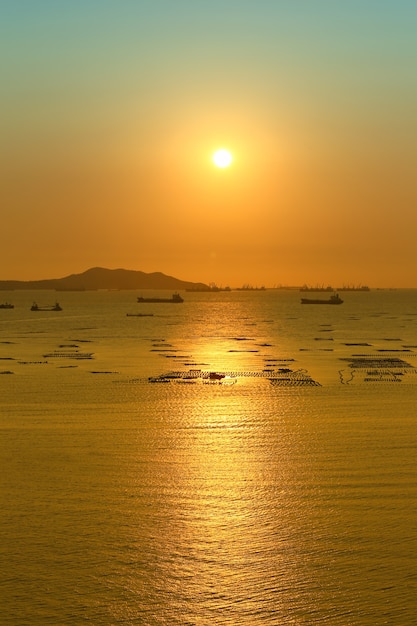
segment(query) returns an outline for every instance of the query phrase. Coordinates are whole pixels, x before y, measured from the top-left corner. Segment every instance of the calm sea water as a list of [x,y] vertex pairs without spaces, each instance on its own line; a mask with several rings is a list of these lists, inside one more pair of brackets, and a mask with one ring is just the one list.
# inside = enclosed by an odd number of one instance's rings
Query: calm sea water
[[[417,616],[417,291],[346,292],[343,306],[301,306],[298,291],[184,294],[184,305],[137,305],[135,292],[5,292],[2,299],[14,302],[14,310],[0,310],[1,543],[0,620],[2,625],[214,625],[415,625]],[[32,301],[52,305],[58,295],[63,312],[30,312]],[[153,313],[142,318],[125,314]]]

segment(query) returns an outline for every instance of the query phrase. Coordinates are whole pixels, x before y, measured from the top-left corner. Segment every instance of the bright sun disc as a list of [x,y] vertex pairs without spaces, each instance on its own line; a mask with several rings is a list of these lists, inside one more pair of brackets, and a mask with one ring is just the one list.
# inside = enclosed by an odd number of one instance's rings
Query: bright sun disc
[[213,155],[213,161],[216,166],[220,168],[225,168],[231,165],[233,159],[231,154],[228,150],[224,149],[218,149]]

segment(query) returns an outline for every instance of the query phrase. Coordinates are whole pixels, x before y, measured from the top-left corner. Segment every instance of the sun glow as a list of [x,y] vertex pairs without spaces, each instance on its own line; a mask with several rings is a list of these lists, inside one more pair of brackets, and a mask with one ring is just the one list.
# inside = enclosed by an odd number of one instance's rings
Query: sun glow
[[212,158],[213,162],[217,167],[221,168],[225,168],[229,167],[232,163],[233,159],[232,154],[226,149],[222,148],[215,151]]

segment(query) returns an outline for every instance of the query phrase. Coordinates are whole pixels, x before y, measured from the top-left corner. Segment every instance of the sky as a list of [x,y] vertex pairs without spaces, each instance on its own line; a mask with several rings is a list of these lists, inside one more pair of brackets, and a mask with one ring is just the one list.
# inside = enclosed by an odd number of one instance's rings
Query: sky
[[[57,278],[98,266],[165,273],[184,280],[234,286],[323,285],[368,285],[372,287],[417,287],[417,1],[405,0],[174,0],[0,0],[0,280]],[[221,146],[233,154],[232,166],[222,169],[214,166],[211,154]]]

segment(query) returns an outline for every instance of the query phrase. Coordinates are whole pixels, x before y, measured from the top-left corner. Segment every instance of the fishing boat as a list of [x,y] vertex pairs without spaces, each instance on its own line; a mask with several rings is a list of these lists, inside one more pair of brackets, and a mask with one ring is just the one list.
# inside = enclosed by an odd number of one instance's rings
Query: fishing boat
[[137,297],[137,302],[140,303],[183,303],[184,301],[183,299],[178,293],[174,293],[171,298],[159,298],[153,297],[151,298]]
[[57,301],[54,306],[44,306],[42,307],[38,306],[36,302],[34,302],[30,310],[33,311],[62,311],[62,308]]
[[14,307],[14,305],[10,303],[6,302],[4,303],[0,303],[0,309],[13,309]]
[[301,304],[325,304],[338,305],[343,303],[343,301],[337,293],[333,294],[330,298],[326,300],[322,299],[316,299],[302,298],[301,300]]

